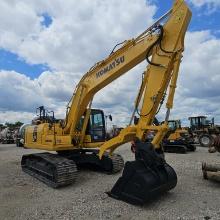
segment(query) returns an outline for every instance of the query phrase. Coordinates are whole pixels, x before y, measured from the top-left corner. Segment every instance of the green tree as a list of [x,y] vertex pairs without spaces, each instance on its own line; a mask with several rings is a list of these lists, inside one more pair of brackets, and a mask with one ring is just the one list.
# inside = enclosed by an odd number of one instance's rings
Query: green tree
[[14,123],[15,127],[19,127],[23,125],[25,123],[23,123],[19,121],[17,121],[16,123],[15,121],[15,125]]
[[18,121],[14,123],[12,123],[6,122],[5,125],[5,127],[8,127],[12,129],[19,127],[23,125],[23,123],[19,121]]

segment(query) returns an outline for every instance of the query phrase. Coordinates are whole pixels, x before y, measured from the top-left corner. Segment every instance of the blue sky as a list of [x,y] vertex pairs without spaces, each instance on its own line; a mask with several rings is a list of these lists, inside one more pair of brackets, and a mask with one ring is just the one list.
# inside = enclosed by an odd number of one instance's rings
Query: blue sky
[[[45,64],[30,64],[28,63],[23,59],[16,54],[7,50],[3,49],[0,48],[0,70],[4,70],[13,71],[13,70],[19,73],[24,74],[29,77],[33,79],[38,77],[43,71],[50,70],[50,68]],[[52,21],[52,18],[46,13],[41,14],[41,15],[43,18],[41,25],[47,28],[51,25]]]
[[52,24],[52,18],[48,13],[44,13],[40,15],[43,17],[43,21],[41,23],[43,26],[48,27]]
[[[25,60],[19,57],[15,54],[9,51],[0,48],[0,70],[12,70],[26,75],[32,79],[37,78],[42,72],[50,69],[48,65],[40,63],[35,65],[25,62]],[[207,8],[205,5],[199,8],[197,8],[191,4],[190,4],[193,15],[190,25],[189,30],[192,31],[197,31],[209,29],[215,37],[220,38],[220,27],[219,23],[220,19],[220,14],[218,10],[213,11],[215,12],[208,13]],[[158,18],[168,10],[172,7],[172,0],[161,1],[164,3],[162,5],[160,0],[153,0],[152,2],[156,4],[158,8],[154,18]],[[52,18],[46,13],[40,14],[43,18],[41,24],[46,28],[50,26],[52,22]]]
[[[210,12],[208,12],[208,6],[206,5],[200,7],[196,7],[190,3],[189,4],[193,15],[188,30],[191,31],[198,31],[208,29],[212,31],[212,34],[219,38],[220,38],[220,13],[218,9]],[[152,2],[155,2],[158,8],[158,10],[155,17],[159,17],[171,8],[173,0],[168,0],[162,1],[156,0]],[[160,3],[163,2],[163,4]]]
[[[135,36],[149,26],[158,18],[171,8],[173,0],[103,0],[83,1],[69,0],[65,1],[59,0],[54,0],[53,5],[44,0],[32,1],[21,0],[17,1],[2,0],[0,4],[0,92],[0,123],[7,121],[13,122],[18,120],[27,122],[34,117],[34,109],[38,106],[43,105],[55,111],[58,118],[65,118],[66,104],[72,95],[74,88],[84,73],[96,62],[104,58],[116,43]],[[215,117],[220,125],[220,111],[219,107],[220,99],[220,77],[219,73],[220,65],[220,29],[219,25],[220,17],[220,0],[186,0],[190,5],[193,15],[185,40],[185,49],[180,71],[172,118],[186,120],[191,115],[199,115],[203,114],[209,117]],[[136,93],[141,77],[137,74],[143,72],[145,62],[137,67],[107,87],[94,98],[94,105],[105,110],[106,114],[112,114],[121,125],[127,123]],[[152,3],[146,5],[146,1]]]
[[13,70],[19,73],[24,74],[31,78],[35,78],[39,76],[43,71],[49,70],[49,68],[47,65],[43,64],[37,64],[33,65],[29,64],[23,59],[21,58],[17,55],[9,51],[2,49],[0,49],[0,69],[3,70],[13,71]]

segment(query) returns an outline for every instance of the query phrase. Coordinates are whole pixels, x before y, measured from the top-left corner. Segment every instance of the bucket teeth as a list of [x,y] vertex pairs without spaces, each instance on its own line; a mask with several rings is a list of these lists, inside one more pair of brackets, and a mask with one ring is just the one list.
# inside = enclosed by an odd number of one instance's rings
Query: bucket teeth
[[164,159],[159,156],[155,151],[150,143],[137,143],[137,149],[135,155],[136,160],[131,162],[126,162],[122,176],[118,180],[110,192],[108,192],[108,195],[114,198],[133,204],[138,205],[142,205],[158,196],[164,192],[168,191],[175,187],[177,183],[177,177],[175,172],[173,168],[166,163]]

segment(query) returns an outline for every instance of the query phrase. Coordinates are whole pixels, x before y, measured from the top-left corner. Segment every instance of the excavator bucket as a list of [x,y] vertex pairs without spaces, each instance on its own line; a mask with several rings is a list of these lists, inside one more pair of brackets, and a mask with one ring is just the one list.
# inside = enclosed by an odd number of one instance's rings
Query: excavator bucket
[[124,201],[131,204],[138,205],[142,205],[147,202],[157,197],[161,194],[165,192],[170,190],[176,186],[177,182],[177,176],[173,168],[167,164],[165,160],[155,151],[151,143],[136,143],[137,146],[135,154],[135,161],[130,162],[126,162],[123,172],[122,176],[118,180],[110,192],[108,192],[108,195],[116,199]]

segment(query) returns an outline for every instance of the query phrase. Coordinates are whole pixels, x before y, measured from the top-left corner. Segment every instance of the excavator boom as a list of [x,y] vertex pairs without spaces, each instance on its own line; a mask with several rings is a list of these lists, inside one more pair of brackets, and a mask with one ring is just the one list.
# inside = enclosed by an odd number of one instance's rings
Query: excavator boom
[[[57,151],[58,155],[46,153],[29,155],[25,155],[22,160],[22,164],[23,170],[52,186],[58,187],[62,185],[69,184],[75,180],[76,166],[98,167],[103,171],[110,173],[120,172],[124,164],[123,160],[121,156],[113,153],[117,147],[132,140],[138,140],[136,156],[136,161],[126,163],[122,176],[113,188],[108,194],[112,197],[136,204],[141,204],[152,197],[175,187],[177,179],[175,172],[158,153],[161,149],[160,144],[168,129],[167,122],[169,118],[170,110],[172,108],[178,73],[184,47],[184,38],[191,16],[191,12],[186,4],[184,0],[175,0],[172,9],[159,19],[150,27],[137,37],[123,42],[121,47],[116,50],[114,49],[107,58],[97,63],[85,74],[77,85],[71,100],[68,105],[66,118],[63,122],[42,121],[37,125],[30,126],[25,129],[25,148],[31,148],[52,151]],[[144,72],[142,82],[136,99],[134,108],[129,125],[120,131],[119,135],[109,140],[105,140],[105,130],[104,115],[102,111],[97,109],[92,109],[92,101],[95,94],[144,60],[147,60],[148,64]],[[166,106],[167,109],[163,125],[153,125],[154,118],[159,111],[167,93],[168,87],[170,86]],[[151,142],[147,140],[148,132],[155,131],[155,136]],[[137,124],[132,124],[135,114],[139,114],[139,119]],[[69,167],[74,167],[74,171],[71,172]],[[63,171],[59,174],[59,170]]]

